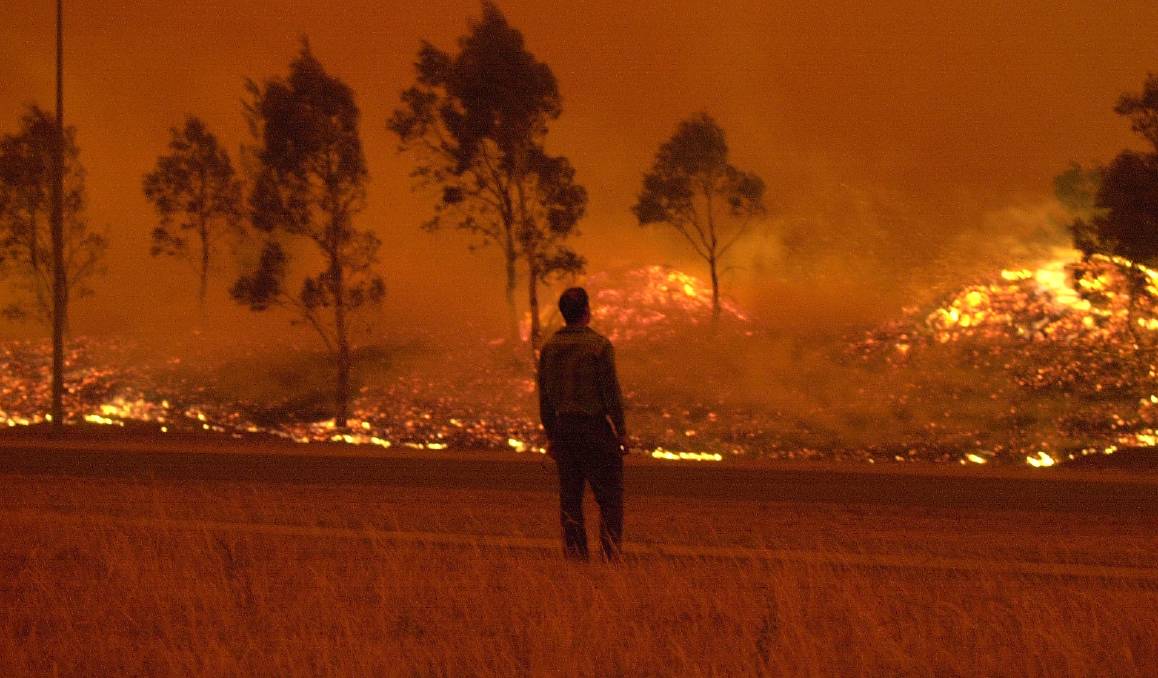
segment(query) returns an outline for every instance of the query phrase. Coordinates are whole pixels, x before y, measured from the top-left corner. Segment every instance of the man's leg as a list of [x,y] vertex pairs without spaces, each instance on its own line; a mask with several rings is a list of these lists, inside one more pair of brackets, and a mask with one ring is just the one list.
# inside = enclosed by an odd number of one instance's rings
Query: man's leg
[[567,557],[584,560],[588,559],[588,550],[582,504],[584,477],[578,464],[573,449],[561,446],[556,451],[556,460],[559,476],[560,500],[560,514],[564,546],[564,552]]
[[617,449],[599,449],[596,458],[589,468],[589,478],[596,501],[600,509],[600,539],[604,559],[612,562],[619,561],[623,528],[623,460]]

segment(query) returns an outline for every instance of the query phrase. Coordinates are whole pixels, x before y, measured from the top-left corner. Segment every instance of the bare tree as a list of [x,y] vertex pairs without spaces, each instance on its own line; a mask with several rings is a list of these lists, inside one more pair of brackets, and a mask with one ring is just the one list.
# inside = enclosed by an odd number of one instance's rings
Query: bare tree
[[708,114],[700,113],[680,123],[672,137],[661,145],[651,169],[644,177],[642,189],[633,210],[641,226],[653,223],[665,223],[682,235],[698,256],[708,263],[712,288],[712,319],[718,320],[720,313],[719,268],[722,258],[748,233],[753,220],[765,214],[763,198],[765,188],[763,180],[754,174],[741,171],[729,163],[724,131]]
[[[199,277],[198,298],[204,312],[212,256],[220,240],[225,236],[236,233],[242,214],[242,186],[234,170],[228,153],[198,117],[186,118],[183,128],[172,128],[168,154],[159,156],[154,170],[144,176],[143,185],[144,196],[152,203],[160,219],[160,224],[152,230],[151,254],[181,257],[193,261]],[[189,241],[191,236],[197,240],[191,249]]]

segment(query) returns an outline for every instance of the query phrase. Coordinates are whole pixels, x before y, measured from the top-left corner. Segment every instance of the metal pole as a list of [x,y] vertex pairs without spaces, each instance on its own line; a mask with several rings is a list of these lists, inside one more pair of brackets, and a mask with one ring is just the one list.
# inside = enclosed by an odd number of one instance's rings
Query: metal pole
[[52,183],[52,217],[51,221],[53,256],[53,348],[51,416],[53,429],[60,431],[64,423],[63,398],[63,381],[64,357],[63,346],[67,299],[66,281],[64,267],[63,200],[64,150],[65,145],[63,115],[63,0],[57,0],[56,63],[56,127]]

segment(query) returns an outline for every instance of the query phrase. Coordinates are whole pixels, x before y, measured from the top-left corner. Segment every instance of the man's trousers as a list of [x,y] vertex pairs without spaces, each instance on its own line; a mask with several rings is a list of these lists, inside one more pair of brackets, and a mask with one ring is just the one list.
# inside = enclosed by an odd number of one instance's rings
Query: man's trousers
[[619,558],[623,524],[623,460],[618,441],[605,418],[577,415],[560,415],[558,422],[553,448],[559,475],[560,493],[560,513],[565,554],[570,558],[588,559],[588,550],[582,502],[585,483],[589,483],[600,510],[600,540],[604,558],[613,562]]

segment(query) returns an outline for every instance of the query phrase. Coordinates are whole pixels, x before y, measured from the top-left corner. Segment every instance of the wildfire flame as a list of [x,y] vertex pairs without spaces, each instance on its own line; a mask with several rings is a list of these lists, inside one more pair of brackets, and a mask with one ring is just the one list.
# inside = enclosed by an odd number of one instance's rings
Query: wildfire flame
[[[1002,271],[990,282],[960,289],[933,309],[915,313],[849,345],[849,349],[866,360],[876,354],[898,370],[934,348],[967,341],[988,347],[980,355],[1012,373],[1024,394],[1052,390],[1083,399],[1072,415],[1080,425],[1073,435],[1080,445],[1053,438],[1012,439],[1005,429],[986,432],[985,422],[944,437],[937,421],[917,422],[916,435],[878,446],[844,450],[831,444],[825,434],[783,442],[810,424],[785,422],[782,412],[735,408],[707,393],[726,387],[727,381],[641,406],[646,412],[637,413],[633,428],[650,458],[681,462],[719,462],[738,453],[793,459],[858,459],[864,461],[940,461],[970,465],[1017,463],[1046,468],[1085,454],[1112,454],[1122,448],[1158,447],[1158,395],[1152,395],[1155,365],[1139,376],[1132,369],[1150,358],[1134,346],[1139,341],[1158,346],[1158,272],[1116,257],[1065,255],[1037,267]],[[348,427],[339,429],[332,420],[309,421],[311,411],[283,413],[275,403],[228,400],[205,386],[198,359],[168,359],[162,365],[115,358],[115,345],[81,337],[69,344],[66,404],[68,420],[106,426],[148,428],[162,434],[181,432],[235,436],[262,435],[303,443],[330,442],[387,449],[446,450],[498,450],[543,454],[545,450],[534,412],[534,384],[521,366],[494,359],[503,349],[483,345],[471,350],[497,351],[493,357],[482,356],[469,374],[449,374],[440,369],[403,371],[355,395]],[[688,326],[710,322],[711,289],[696,278],[670,268],[651,266],[591,277],[597,326],[630,350],[651,356],[657,341],[681,341]],[[0,426],[31,426],[47,422],[47,345],[9,341],[0,345]],[[725,298],[722,303],[724,323],[751,335],[749,318]],[[921,396],[898,389],[876,393],[904,407],[906,398]],[[1127,272],[1141,277],[1140,292],[1128,294]],[[1002,394],[1008,401],[1015,422],[1020,394]]]
[[[613,342],[662,339],[671,336],[685,328],[705,325],[711,321],[712,288],[694,276],[667,266],[652,265],[633,269],[593,274],[585,283],[591,294],[593,324]],[[731,299],[721,298],[721,320],[746,326],[751,320]],[[558,327],[563,323],[554,304],[547,304],[541,313],[540,320],[544,328]],[[524,319],[521,329],[525,340],[529,331],[529,319]]]
[[[969,286],[927,316],[925,322],[941,343],[948,342],[970,333],[1006,334],[1012,332],[1019,336],[1045,339],[1057,335],[1097,335],[1105,337],[1127,322],[1129,295],[1125,292],[1124,271],[1134,269],[1145,279],[1143,290],[1147,302],[1158,296],[1158,271],[1120,257],[1095,254],[1082,261],[1076,251],[1052,260],[1035,269],[1002,270],[1000,275],[1002,283]],[[1152,331],[1158,329],[1158,318],[1138,316],[1134,319],[1139,327]],[[1030,302],[1038,305],[1033,313],[1025,313]]]
[[[991,352],[1005,346],[1004,368],[1020,372],[1019,382],[1030,390],[1093,391],[1103,402],[1119,397],[1127,401],[1129,392],[1141,383],[1134,373],[1138,364],[1148,359],[1138,343],[1158,344],[1158,271],[1120,257],[1095,254],[1084,258],[1077,251],[1064,253],[1037,267],[1002,270],[998,281],[964,287],[919,320],[916,328],[902,331],[886,343],[871,339],[867,345],[891,344],[898,365],[906,363],[925,337],[936,345],[965,341],[985,343]],[[1110,412],[1108,426],[1111,431],[1121,431],[1108,446],[1087,447],[1067,456],[1101,453],[1111,454],[1121,445],[1150,448],[1158,444],[1158,435],[1144,425],[1158,423],[1158,395],[1142,400],[1136,413]],[[1039,469],[1059,464],[1060,455],[1039,449],[1024,457],[1026,463]],[[989,457],[970,452],[960,463],[986,463]],[[1024,356],[1031,348],[1040,360],[1036,363]],[[1148,380],[1156,377],[1155,365],[1148,365]]]

